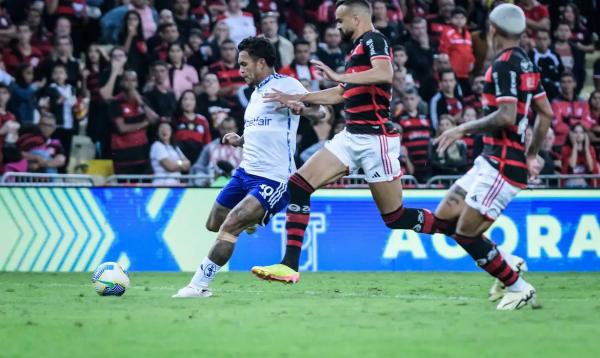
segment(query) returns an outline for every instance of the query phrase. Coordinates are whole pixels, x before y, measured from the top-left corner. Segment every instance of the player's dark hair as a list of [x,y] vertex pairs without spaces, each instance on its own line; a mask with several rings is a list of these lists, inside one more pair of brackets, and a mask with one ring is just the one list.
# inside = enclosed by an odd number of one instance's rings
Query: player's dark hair
[[337,0],[335,6],[336,9],[340,6],[344,5],[350,7],[361,7],[367,10],[371,13],[371,7],[370,3],[366,0]]
[[274,67],[276,60],[276,51],[274,47],[268,39],[260,37],[248,37],[240,42],[238,46],[238,51],[246,51],[250,57],[256,60],[263,58],[269,67]]

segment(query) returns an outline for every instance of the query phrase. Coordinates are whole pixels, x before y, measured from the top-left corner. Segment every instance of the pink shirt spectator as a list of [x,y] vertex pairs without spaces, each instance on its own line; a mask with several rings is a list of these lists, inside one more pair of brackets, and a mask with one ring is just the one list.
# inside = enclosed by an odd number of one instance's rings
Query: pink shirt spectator
[[132,5],[128,5],[130,10],[134,10],[140,15],[142,23],[143,34],[145,41],[151,37],[155,34],[157,29],[157,25],[154,19],[153,14],[152,8],[150,6],[146,6],[141,10],[136,8]]
[[174,93],[176,98],[178,99],[184,91],[189,89],[193,89],[194,84],[199,82],[198,74],[195,68],[190,65],[185,64],[179,69],[171,69],[172,73],[170,86]]

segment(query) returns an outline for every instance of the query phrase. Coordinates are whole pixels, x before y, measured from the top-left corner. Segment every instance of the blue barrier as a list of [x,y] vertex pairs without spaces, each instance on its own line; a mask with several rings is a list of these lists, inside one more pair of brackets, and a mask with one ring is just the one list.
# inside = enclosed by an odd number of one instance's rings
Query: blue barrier
[[[211,246],[215,236],[204,228],[204,223],[218,191],[214,189],[152,188],[0,188],[0,271],[91,271],[102,261],[118,261],[130,270],[193,271]],[[470,258],[452,240],[441,235],[429,236],[406,231],[392,231],[385,227],[367,190],[321,190],[313,197],[311,219],[304,245],[301,263],[303,270],[318,271],[336,270],[445,271],[468,271],[477,269]],[[521,192],[490,230],[489,235],[504,250],[527,258],[530,269],[536,271],[600,271],[600,228],[598,217],[600,206],[600,190],[538,190]],[[274,217],[268,226],[251,235],[242,235],[229,266],[229,270],[248,270],[252,265],[278,263],[285,247],[285,216],[281,213]],[[404,195],[407,206],[434,209],[446,192],[433,190],[407,190]]]

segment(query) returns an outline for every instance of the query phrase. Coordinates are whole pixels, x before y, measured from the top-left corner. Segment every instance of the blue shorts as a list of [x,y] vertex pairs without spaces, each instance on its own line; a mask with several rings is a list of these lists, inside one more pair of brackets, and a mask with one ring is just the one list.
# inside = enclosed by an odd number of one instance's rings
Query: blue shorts
[[254,196],[261,204],[265,211],[265,214],[261,220],[260,224],[264,226],[268,223],[272,216],[281,211],[287,206],[289,199],[289,195],[287,191],[287,183],[282,183],[262,177],[249,174],[242,168],[238,168],[229,182],[221,191],[216,199],[217,203],[227,208],[232,209],[248,195]]

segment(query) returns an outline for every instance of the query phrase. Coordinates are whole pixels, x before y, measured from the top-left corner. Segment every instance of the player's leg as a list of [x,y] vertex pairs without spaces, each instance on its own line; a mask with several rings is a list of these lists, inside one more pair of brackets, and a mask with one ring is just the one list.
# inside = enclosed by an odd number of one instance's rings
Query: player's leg
[[506,182],[497,171],[487,163],[482,163],[486,168],[481,169],[474,181],[466,196],[465,204],[458,221],[454,238],[457,242],[476,262],[479,266],[507,287],[507,292],[497,309],[517,309],[529,303],[535,303],[535,289],[521,277],[517,271],[513,269],[504,256],[497,248],[495,244],[483,235],[506,207],[519,190]]
[[407,208],[403,206],[402,185],[400,178],[401,174],[400,164],[398,159],[400,155],[400,137],[388,136],[372,136],[358,135],[353,138],[353,148],[363,170],[374,200],[386,225],[393,229],[406,229],[424,233],[436,233],[436,219],[428,209],[419,209]]
[[259,223],[265,215],[265,210],[259,200],[252,195],[248,195],[240,202],[228,213],[217,234],[217,239],[208,254],[203,260],[193,277],[189,285],[180,290],[174,297],[208,297],[213,293],[207,288],[218,272],[229,260],[233,253],[238,236],[244,230],[250,226]]
[[217,202],[215,202],[208,217],[206,223],[206,229],[212,232],[217,232],[227,216],[231,210],[231,208],[226,207],[222,205]]

